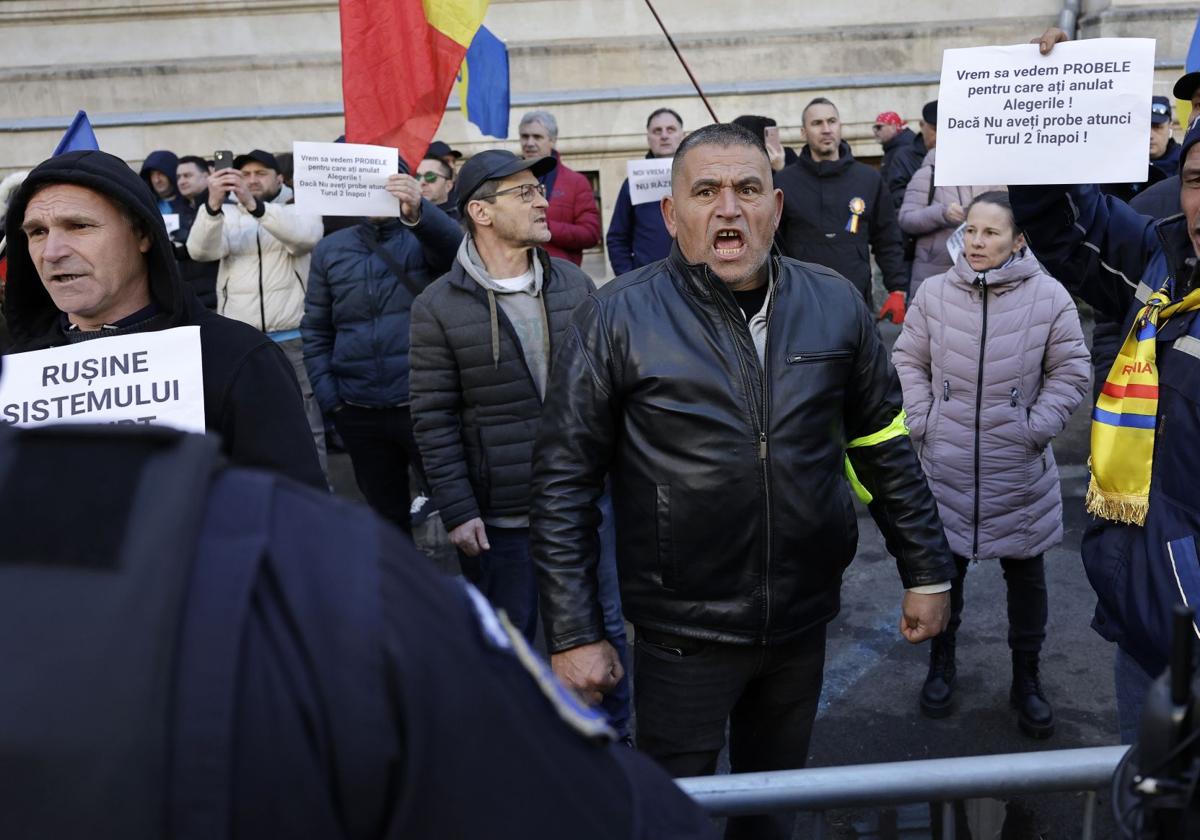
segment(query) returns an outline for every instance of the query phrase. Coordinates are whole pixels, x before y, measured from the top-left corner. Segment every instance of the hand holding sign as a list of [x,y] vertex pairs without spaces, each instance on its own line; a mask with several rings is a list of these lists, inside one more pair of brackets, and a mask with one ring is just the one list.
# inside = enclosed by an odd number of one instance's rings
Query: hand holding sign
[[1099,39],[1061,44],[1066,34],[1053,28],[1030,45],[945,50],[939,99],[936,181],[937,186],[989,184],[1050,184],[1139,182],[1145,180],[1155,42],[1150,39]]
[[420,219],[421,195],[419,182],[409,174],[398,173],[389,176],[385,186],[388,193],[400,201],[401,214],[410,224],[414,224]]

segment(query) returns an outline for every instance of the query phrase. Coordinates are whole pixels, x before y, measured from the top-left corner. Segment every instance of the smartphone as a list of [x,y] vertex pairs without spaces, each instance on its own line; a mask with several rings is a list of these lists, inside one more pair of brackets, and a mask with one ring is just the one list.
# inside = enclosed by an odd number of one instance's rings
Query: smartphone
[[233,163],[233,153],[229,150],[216,150],[213,156],[213,167],[215,171],[232,167]]
[[780,150],[782,149],[779,137],[779,130],[778,126],[768,126],[764,128],[764,142],[768,149]]

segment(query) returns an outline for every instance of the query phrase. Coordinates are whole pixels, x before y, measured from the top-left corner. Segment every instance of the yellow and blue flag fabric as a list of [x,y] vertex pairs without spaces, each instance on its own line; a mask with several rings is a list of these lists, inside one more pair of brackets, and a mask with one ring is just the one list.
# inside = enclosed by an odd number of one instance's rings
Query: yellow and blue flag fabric
[[1174,304],[1163,290],[1152,294],[1137,316],[1109,374],[1094,409],[1091,431],[1091,475],[1085,504],[1090,513],[1120,523],[1141,525],[1145,523],[1148,507],[1159,393],[1158,363],[1155,355],[1158,329],[1175,315],[1200,309],[1200,289],[1196,289]]
[[508,138],[510,99],[508,52],[505,44],[484,26],[480,26],[467,50],[458,79],[459,98],[465,117],[485,135],[502,139]]
[[[1185,61],[1185,73],[1200,71],[1200,16],[1198,18]],[[1194,116],[1191,112],[1191,102],[1178,101],[1176,110],[1179,123],[1186,130]]]

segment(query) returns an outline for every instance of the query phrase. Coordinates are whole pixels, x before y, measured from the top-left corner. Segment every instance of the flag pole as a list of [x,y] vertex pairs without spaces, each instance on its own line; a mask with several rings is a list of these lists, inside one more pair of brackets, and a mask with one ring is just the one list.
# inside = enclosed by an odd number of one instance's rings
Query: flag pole
[[646,4],[650,10],[675,54],[681,63],[689,78],[712,118],[714,122],[720,122],[711,104],[699,84],[689,65],[680,52],[672,37],[666,28],[661,18],[650,0],[645,0]]

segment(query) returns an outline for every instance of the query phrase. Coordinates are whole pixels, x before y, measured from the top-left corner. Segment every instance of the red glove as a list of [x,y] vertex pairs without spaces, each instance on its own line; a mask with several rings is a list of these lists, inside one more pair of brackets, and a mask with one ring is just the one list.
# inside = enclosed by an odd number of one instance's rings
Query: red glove
[[905,294],[900,291],[894,291],[889,294],[877,317],[877,320],[882,320],[890,316],[894,324],[899,325],[903,324],[905,313]]

